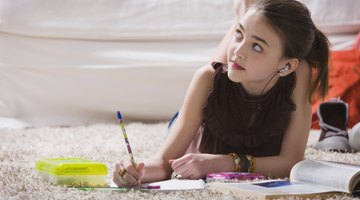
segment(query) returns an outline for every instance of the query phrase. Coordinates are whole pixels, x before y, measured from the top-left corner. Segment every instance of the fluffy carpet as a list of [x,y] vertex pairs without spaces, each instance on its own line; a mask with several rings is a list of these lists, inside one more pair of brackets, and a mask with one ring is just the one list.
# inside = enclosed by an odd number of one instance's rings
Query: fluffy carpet
[[[79,157],[94,160],[105,163],[108,167],[109,172],[113,171],[115,161],[122,155],[126,153],[126,148],[121,134],[121,130],[119,126],[115,124],[96,124],[91,126],[71,127],[55,127],[23,129],[19,130],[9,129],[0,129],[0,199],[239,199],[231,194],[215,193],[208,190],[194,191],[183,191],[167,193],[162,193],[144,192],[133,190],[126,192],[105,190],[85,191],[74,188],[68,188],[59,186],[55,186],[41,179],[34,170],[35,162],[44,157]],[[165,138],[166,123],[154,123],[150,124],[138,123],[129,123],[126,126],[130,142],[133,147],[134,156],[138,159],[150,156],[156,151]],[[339,153],[319,151],[312,148],[319,136],[318,131],[313,131],[310,135],[306,152],[306,159],[316,159],[340,161],[356,164],[360,164],[360,153]],[[334,199],[350,199],[349,197],[339,196]],[[244,196],[244,199],[252,198]],[[107,176],[110,180],[111,175]]]

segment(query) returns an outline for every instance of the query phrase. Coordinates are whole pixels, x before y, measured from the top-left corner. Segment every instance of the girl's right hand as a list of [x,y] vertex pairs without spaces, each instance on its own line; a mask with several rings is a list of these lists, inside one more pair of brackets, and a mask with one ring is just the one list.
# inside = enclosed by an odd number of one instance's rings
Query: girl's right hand
[[144,163],[140,163],[135,166],[132,164],[131,160],[128,156],[124,156],[121,160],[116,163],[114,172],[113,173],[113,180],[116,185],[120,187],[132,187],[141,184],[141,179],[143,176],[145,172],[144,165],[145,167]]

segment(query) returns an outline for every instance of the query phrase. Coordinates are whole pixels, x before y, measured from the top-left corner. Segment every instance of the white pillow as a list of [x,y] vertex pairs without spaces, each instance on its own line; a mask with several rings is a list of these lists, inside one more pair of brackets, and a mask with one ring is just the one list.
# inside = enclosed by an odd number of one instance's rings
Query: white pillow
[[360,0],[298,0],[308,7],[311,13],[312,18],[317,27],[325,33],[328,34],[351,33],[358,32],[360,31]]

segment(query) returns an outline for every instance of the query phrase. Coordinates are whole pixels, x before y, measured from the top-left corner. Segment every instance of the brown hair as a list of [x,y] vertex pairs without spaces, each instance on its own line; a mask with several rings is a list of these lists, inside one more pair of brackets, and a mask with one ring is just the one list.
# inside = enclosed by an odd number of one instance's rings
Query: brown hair
[[284,39],[283,48],[284,52],[283,53],[286,58],[296,58],[300,60],[306,60],[312,68],[311,86],[309,92],[309,100],[311,101],[315,95],[323,99],[327,95],[328,89],[328,75],[329,53],[329,42],[325,35],[321,31],[317,29],[312,20],[309,10],[301,3],[295,0],[258,0],[249,8],[255,8],[256,10],[261,12],[265,19]]

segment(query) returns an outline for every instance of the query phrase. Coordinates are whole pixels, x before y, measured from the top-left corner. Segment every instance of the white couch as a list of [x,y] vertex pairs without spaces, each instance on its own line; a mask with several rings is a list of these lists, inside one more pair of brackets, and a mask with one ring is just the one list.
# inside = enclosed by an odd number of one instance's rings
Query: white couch
[[[233,0],[116,0],[0,0],[0,127],[50,126],[57,125],[83,125],[104,122],[116,122],[116,111],[121,110],[125,119],[142,120],[164,120],[170,118],[180,107],[193,73],[196,69],[208,63],[221,39],[233,21]],[[360,0],[303,0],[313,12],[315,21],[329,36],[334,49],[345,49],[351,46],[356,34],[360,29]]]

